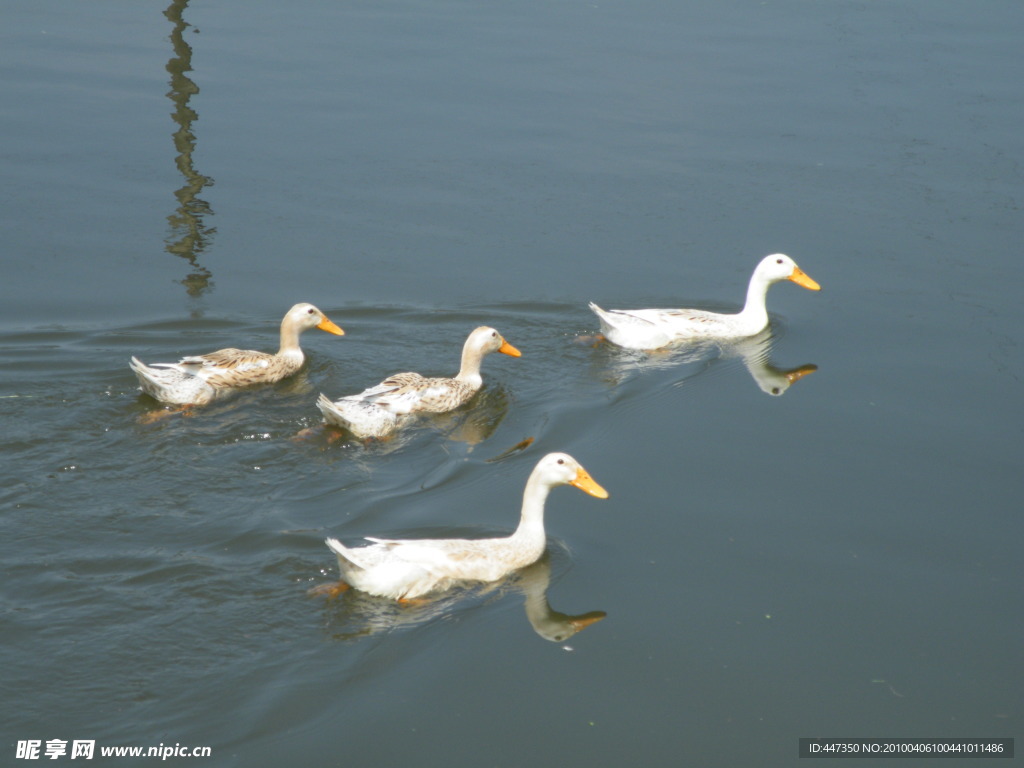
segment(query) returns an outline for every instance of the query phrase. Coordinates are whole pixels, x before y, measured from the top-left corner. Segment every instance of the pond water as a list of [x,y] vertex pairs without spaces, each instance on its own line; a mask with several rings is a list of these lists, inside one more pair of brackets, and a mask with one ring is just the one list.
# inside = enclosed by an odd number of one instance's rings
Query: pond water
[[[95,740],[97,764],[152,764],[155,758],[101,758],[100,746],[209,745],[210,758],[170,761],[226,766],[795,765],[800,737],[1015,737],[1021,728],[1022,614],[1022,179],[1024,87],[1018,73],[1024,21],[1017,2],[636,2],[298,1],[229,3],[7,0],[0,28],[3,278],[0,282],[0,530],[4,764],[17,763],[19,741]],[[560,488],[548,500],[549,551],[540,563],[511,579],[406,607],[350,593],[329,601],[306,593],[338,576],[325,536],[487,536],[513,529],[526,476],[542,455],[571,452],[611,494],[606,502]],[[194,411],[153,419],[160,407],[138,391],[127,360],[161,361],[229,346],[274,349],[281,315],[296,301],[312,301],[347,332],[343,339],[312,331],[302,337],[309,363],[298,376]],[[492,324],[524,355],[484,361],[485,389],[467,410],[417,423],[394,439],[363,444],[321,427],[315,397],[353,393],[400,369],[450,376],[469,329]],[[824,289],[817,294],[783,283],[770,291],[771,331],[747,342],[641,355],[594,343],[590,299],[609,307],[694,306],[735,312],[755,262],[767,253],[788,252]]]

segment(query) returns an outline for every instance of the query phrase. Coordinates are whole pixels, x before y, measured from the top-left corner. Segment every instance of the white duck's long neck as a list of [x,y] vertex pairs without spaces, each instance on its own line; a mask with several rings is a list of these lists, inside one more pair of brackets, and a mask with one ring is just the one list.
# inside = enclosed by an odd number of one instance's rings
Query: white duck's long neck
[[478,348],[472,347],[468,340],[463,349],[460,370],[455,378],[461,381],[466,382],[478,390],[482,385],[482,379],[480,371],[483,357],[482,353]]
[[546,499],[551,489],[551,485],[543,481],[536,470],[528,479],[524,492],[520,522],[513,536],[518,539],[535,540],[540,541],[542,548],[546,541],[546,535],[544,525],[544,511]]
[[281,323],[280,332],[280,346],[277,355],[280,357],[286,357],[293,360],[297,360],[300,365],[304,361],[304,356],[299,343],[300,329],[286,317]]
[[737,317],[744,326],[750,328],[752,333],[756,332],[768,324],[768,315],[766,307],[766,296],[772,282],[756,271],[750,279],[744,308]]

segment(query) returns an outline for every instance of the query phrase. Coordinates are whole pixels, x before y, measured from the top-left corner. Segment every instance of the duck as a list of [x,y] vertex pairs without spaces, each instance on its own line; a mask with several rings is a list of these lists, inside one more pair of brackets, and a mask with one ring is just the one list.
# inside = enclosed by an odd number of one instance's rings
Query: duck
[[131,358],[130,367],[138,378],[141,390],[162,403],[182,405],[204,405],[230,390],[257,384],[276,382],[296,373],[304,363],[304,355],[299,344],[300,334],[306,330],[316,328],[338,336],[344,335],[344,331],[327,317],[321,310],[309,303],[297,303],[285,314],[280,327],[280,348],[275,354],[257,351],[227,348],[204,354],[184,357],[177,363],[162,363],[144,364],[136,356]]
[[505,537],[477,539],[390,539],[365,537],[371,544],[359,547],[348,547],[336,538],[326,538],[326,545],[336,555],[341,577],[341,582],[319,591],[334,595],[350,588],[379,597],[409,602],[431,593],[442,592],[460,583],[496,581],[539,560],[544,553],[547,544],[544,522],[545,501],[551,489],[561,485],[571,485],[597,498],[608,499],[608,492],[596,482],[576,460],[568,454],[556,452],[543,457],[530,474],[524,491],[520,521],[514,533]]
[[764,257],[756,267],[749,282],[745,306],[740,313],[724,314],[695,309],[663,309],[605,310],[592,301],[588,306],[600,319],[603,336],[610,342],[623,348],[647,350],[660,348],[676,342],[709,339],[733,339],[755,335],[768,326],[769,318],[766,307],[766,295],[770,286],[783,280],[789,280],[807,289],[817,291],[822,287],[811,278],[786,254],[776,253]]
[[459,373],[453,378],[429,378],[413,372],[395,373],[380,383],[357,394],[345,396],[333,402],[321,392],[316,404],[323,415],[325,423],[344,428],[359,438],[378,438],[387,436],[399,426],[404,417],[417,412],[441,413],[454,410],[469,401],[483,385],[480,369],[484,357],[495,351],[514,357],[521,357],[521,352],[506,341],[498,331],[488,326],[482,326],[471,331],[464,345]]

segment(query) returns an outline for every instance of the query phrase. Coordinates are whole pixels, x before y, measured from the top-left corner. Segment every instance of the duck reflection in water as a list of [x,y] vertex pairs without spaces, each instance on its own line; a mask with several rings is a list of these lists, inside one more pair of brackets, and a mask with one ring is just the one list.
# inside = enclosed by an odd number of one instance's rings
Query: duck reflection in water
[[453,589],[433,600],[421,600],[403,603],[374,597],[354,590],[347,591],[328,619],[332,637],[339,640],[355,640],[398,630],[409,629],[435,621],[448,620],[479,607],[495,605],[508,595],[518,593],[524,597],[525,616],[534,632],[548,642],[562,643],[606,617],[606,612],[596,610],[574,615],[552,610],[547,595],[552,579],[552,556],[547,552],[540,560],[495,582]]
[[780,368],[771,363],[770,359],[773,345],[776,339],[770,327],[753,336],[731,341],[724,340],[683,342],[650,352],[624,349],[606,344],[600,348],[607,354],[600,362],[599,376],[615,386],[638,374],[690,364],[703,364],[702,369],[675,382],[675,386],[683,386],[690,380],[705,373],[714,365],[736,359],[740,360],[760,389],[770,396],[781,396],[797,381],[818,370],[815,364],[806,364],[791,368]]

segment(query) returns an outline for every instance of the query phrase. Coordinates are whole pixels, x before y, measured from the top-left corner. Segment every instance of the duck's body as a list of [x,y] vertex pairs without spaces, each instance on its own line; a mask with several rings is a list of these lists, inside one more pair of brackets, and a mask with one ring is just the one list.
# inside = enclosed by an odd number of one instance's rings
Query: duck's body
[[475,581],[488,582],[495,581],[538,560],[547,546],[543,520],[545,500],[550,490],[557,485],[570,484],[598,498],[607,498],[607,492],[596,483],[574,459],[566,454],[554,453],[543,457],[531,474],[524,492],[520,524],[511,536],[476,540],[453,539],[393,540],[367,537],[371,545],[351,549],[332,537],[326,540],[328,547],[336,554],[343,582],[358,590],[377,596],[395,599],[411,599],[446,589],[459,582]]
[[600,318],[603,335],[611,342],[619,346],[632,349],[656,349],[676,342],[709,339],[732,339],[755,335],[768,326],[769,318],[766,307],[766,294],[771,285],[782,280],[789,280],[811,290],[820,290],[820,286],[803,272],[790,257],[783,254],[774,254],[764,258],[757,266],[749,283],[745,306],[741,312],[734,314],[724,314],[695,309],[666,309],[604,310],[592,302],[588,306]]
[[282,320],[280,334],[280,349],[274,354],[250,350],[228,348],[205,354],[185,357],[176,363],[156,363],[148,366],[133,356],[129,365],[138,379],[143,392],[164,403],[187,405],[205,405],[224,392],[252,385],[275,382],[295,374],[304,364],[304,355],[299,344],[299,335],[307,329],[316,328],[338,335],[345,333],[312,304],[301,303],[292,307]]
[[483,357],[493,352],[500,352],[517,358],[521,353],[491,327],[479,327],[470,334],[463,348],[460,372],[453,378],[429,378],[413,372],[405,372],[392,375],[379,384],[360,393],[343,397],[333,402],[321,393],[317,403],[326,423],[342,427],[360,438],[385,436],[398,426],[402,417],[419,412],[439,413],[454,410],[469,401],[482,385],[480,369]]

